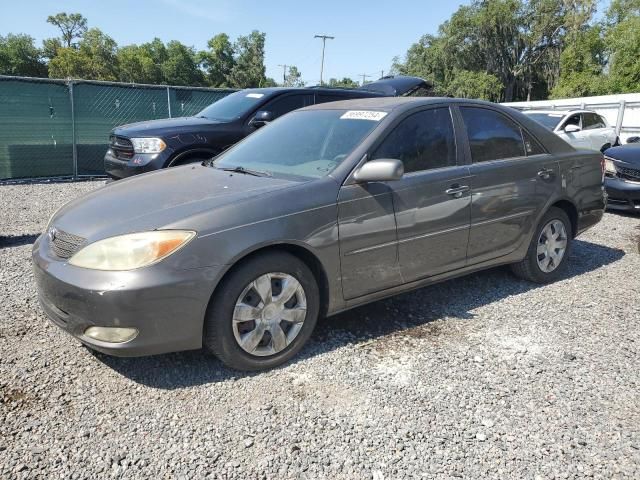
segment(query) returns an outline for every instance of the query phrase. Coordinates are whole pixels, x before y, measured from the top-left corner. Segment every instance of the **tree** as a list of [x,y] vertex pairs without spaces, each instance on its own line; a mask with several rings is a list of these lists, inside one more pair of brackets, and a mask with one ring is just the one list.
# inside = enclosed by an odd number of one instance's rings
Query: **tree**
[[67,48],[74,46],[73,40],[80,39],[87,31],[87,19],[78,13],[68,14],[63,12],[48,17],[46,22],[60,28],[63,45]]
[[607,12],[607,30],[605,36],[605,44],[610,48],[609,80],[610,90],[619,93],[640,91],[640,0],[614,0]]
[[249,36],[241,36],[236,40],[234,48],[236,53],[235,63],[231,71],[230,78],[230,87],[239,88],[262,87],[266,82],[264,59],[264,53],[265,33],[254,30]]
[[167,44],[166,49],[167,58],[162,64],[161,68],[164,80],[167,84],[172,85],[200,86],[204,84],[204,76],[201,70],[199,69],[195,51],[192,47],[188,47],[176,40],[172,40]]
[[86,32],[76,48],[66,47],[61,48],[56,56],[49,62],[49,77],[54,78],[77,78],[114,81],[118,79],[117,44],[113,39],[96,28],[92,28]]
[[211,86],[218,87],[228,87],[231,83],[231,73],[235,64],[234,53],[234,48],[227,34],[221,33],[211,38],[208,42],[208,46],[209,50],[200,52],[200,64],[206,73],[208,82]]
[[129,45],[119,49],[117,53],[117,62],[119,67],[118,74],[118,79],[123,82],[155,84],[162,83],[162,73],[160,64],[156,64],[150,50],[143,46],[133,45]]
[[502,84],[496,76],[483,72],[461,71],[456,71],[453,75],[452,81],[448,84],[447,93],[455,97],[464,98],[480,99],[492,101],[498,101],[500,97],[502,88]]
[[290,66],[283,85],[285,87],[302,87],[306,84],[301,78],[302,75],[299,71],[296,66]]
[[340,80],[335,78],[331,78],[328,83],[329,87],[348,88],[356,88],[360,85],[356,81],[348,77],[344,77]]
[[0,36],[0,74],[9,75],[40,77],[47,77],[47,65],[43,62],[41,51],[35,47],[34,39],[28,35],[20,34],[8,34],[6,37]]

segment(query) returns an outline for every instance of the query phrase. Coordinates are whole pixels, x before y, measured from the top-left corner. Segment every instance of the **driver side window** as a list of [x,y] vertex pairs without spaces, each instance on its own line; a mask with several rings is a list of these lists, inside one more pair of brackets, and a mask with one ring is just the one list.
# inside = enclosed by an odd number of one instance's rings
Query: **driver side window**
[[387,158],[398,159],[404,163],[405,173],[420,171],[456,165],[456,152],[455,137],[449,108],[445,107],[426,110],[415,113],[402,120],[383,141],[372,155],[371,159]]
[[564,129],[566,126],[570,125],[574,125],[580,127],[581,125],[580,120],[580,116],[579,114],[575,114],[571,116],[565,121],[565,122],[562,128]]

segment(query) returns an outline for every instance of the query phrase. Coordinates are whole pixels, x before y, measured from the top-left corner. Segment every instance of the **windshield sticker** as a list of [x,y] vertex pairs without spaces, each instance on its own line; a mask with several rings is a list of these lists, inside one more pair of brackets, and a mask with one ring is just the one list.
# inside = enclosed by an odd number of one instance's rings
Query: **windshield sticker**
[[342,115],[339,119],[345,119],[366,120],[375,121],[377,122],[383,119],[387,114],[387,112],[375,111],[348,111]]
[[261,98],[265,95],[261,93],[248,93],[246,96],[246,97],[251,98]]

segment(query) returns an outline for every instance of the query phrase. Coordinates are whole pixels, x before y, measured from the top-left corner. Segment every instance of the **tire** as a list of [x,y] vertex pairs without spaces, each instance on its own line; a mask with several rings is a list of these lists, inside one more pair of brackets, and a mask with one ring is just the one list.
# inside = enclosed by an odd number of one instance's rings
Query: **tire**
[[615,141],[613,145],[614,147],[619,146],[621,146],[622,145],[619,137],[616,137]]
[[[573,234],[571,222],[567,214],[561,209],[553,206],[543,217],[537,227],[533,236],[525,258],[521,261],[511,265],[512,270],[516,276],[535,283],[544,284],[550,283],[555,281],[562,276],[567,267],[567,262],[571,252]],[[549,244],[543,242],[546,237],[543,232],[552,222],[560,222],[564,230],[564,235],[566,239],[566,245],[561,257],[551,271],[545,271],[539,260],[541,257],[543,266],[545,261],[549,256],[546,252],[538,253],[538,248],[540,245],[542,250],[547,250]],[[561,245],[561,242],[550,239],[551,247]],[[553,250],[557,256],[559,248]],[[551,261],[548,266],[551,267]]]
[[[205,347],[230,368],[245,371],[254,371],[272,368],[289,360],[299,352],[311,335],[318,319],[320,298],[317,282],[309,267],[298,258],[285,252],[270,252],[249,259],[232,270],[214,294],[209,305],[204,324],[203,342]],[[288,302],[282,299],[289,294],[284,292],[285,285],[296,289]],[[253,286],[261,280],[261,290],[266,284],[270,285],[270,291],[261,293]],[[295,323],[284,320],[285,312],[291,317],[296,317]],[[252,320],[235,321],[233,317],[245,319],[244,311]],[[261,341],[252,349],[257,338]],[[262,300],[263,296],[270,298],[266,302]],[[245,348],[239,343],[246,340]]]

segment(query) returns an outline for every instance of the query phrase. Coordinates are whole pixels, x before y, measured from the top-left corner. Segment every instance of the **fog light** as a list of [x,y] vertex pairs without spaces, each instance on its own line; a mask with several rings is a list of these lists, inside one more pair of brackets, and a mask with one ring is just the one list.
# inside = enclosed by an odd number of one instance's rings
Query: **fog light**
[[101,327],[93,326],[86,329],[84,333],[85,336],[99,341],[114,343],[123,343],[133,339],[138,335],[138,330],[134,328],[114,327]]

